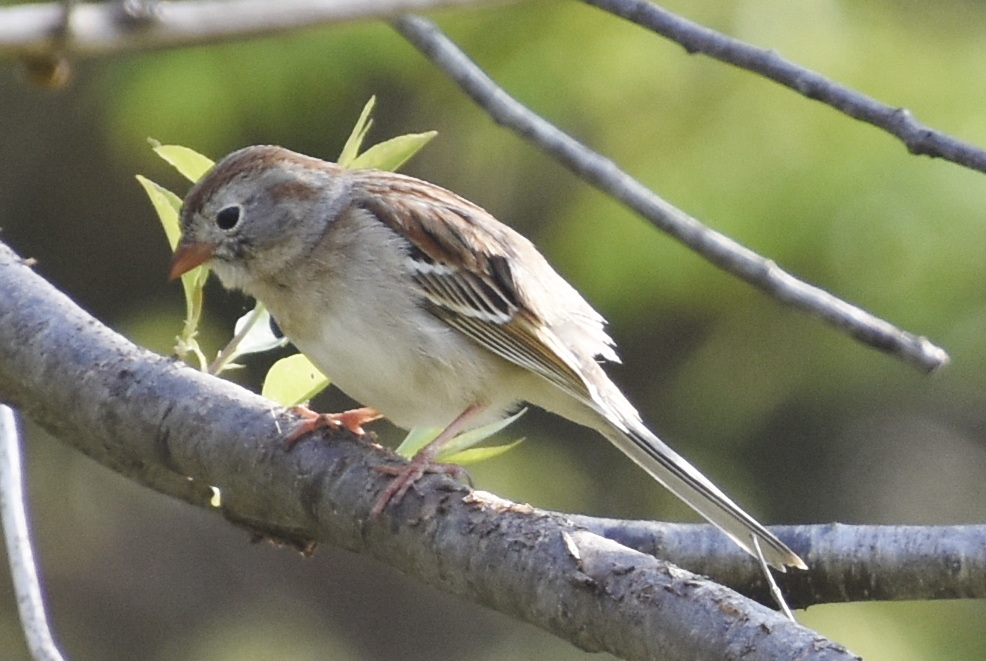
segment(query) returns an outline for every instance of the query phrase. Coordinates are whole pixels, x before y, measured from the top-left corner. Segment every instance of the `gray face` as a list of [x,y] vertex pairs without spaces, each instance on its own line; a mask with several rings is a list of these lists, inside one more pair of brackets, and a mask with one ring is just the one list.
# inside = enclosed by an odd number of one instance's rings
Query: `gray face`
[[213,246],[211,265],[226,287],[248,289],[251,281],[272,277],[304,255],[304,251],[315,244],[334,216],[327,207],[332,200],[339,200],[342,187],[342,170],[333,164],[302,156],[278,147],[259,146],[247,148],[230,154],[214,167],[187,195],[181,213],[184,243],[201,243]]

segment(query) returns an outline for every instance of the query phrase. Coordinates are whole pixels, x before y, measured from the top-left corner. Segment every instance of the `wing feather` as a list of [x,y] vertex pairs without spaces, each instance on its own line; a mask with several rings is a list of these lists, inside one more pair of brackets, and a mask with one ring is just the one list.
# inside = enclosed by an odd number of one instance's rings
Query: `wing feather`
[[[410,245],[405,263],[413,281],[426,301],[429,311],[466,336],[505,359],[538,374],[577,399],[593,406],[599,405],[593,388],[583,376],[583,364],[598,357],[616,359],[610,340],[603,330],[604,320],[547,263],[528,240],[501,223],[479,207],[450,192],[400,175],[366,170],[353,173],[360,176],[365,195],[354,201],[400,234],[408,237]],[[554,331],[557,323],[584,325],[578,330],[594,341],[592,355],[580,355]],[[516,277],[511,264],[520,264],[528,271],[523,281]],[[550,308],[535,303],[546,299],[552,303]],[[536,296],[527,289],[532,286],[540,288]]]

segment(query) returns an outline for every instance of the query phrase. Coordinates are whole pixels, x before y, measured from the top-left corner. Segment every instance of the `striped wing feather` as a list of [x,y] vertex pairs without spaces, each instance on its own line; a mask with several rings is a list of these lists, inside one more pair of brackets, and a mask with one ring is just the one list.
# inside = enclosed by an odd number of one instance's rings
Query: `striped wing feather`
[[[580,363],[596,356],[578,357],[554,331],[549,316],[562,315],[566,323],[584,323],[586,336],[597,338],[597,355],[616,360],[610,341],[603,330],[603,319],[550,267],[528,240],[493,218],[488,212],[451,192],[398,175],[363,170],[361,182],[368,195],[356,201],[397,232],[411,237],[412,245],[407,257],[408,269],[433,314],[494,353],[541,376],[579,400],[594,406],[591,390],[581,374]],[[535,302],[546,296],[532,296],[514,273],[511,264],[522,264],[533,272],[524,281],[547,290],[547,300],[559,301],[567,309],[546,310]],[[383,195],[384,187],[392,192],[395,186],[406,188],[406,195]]]

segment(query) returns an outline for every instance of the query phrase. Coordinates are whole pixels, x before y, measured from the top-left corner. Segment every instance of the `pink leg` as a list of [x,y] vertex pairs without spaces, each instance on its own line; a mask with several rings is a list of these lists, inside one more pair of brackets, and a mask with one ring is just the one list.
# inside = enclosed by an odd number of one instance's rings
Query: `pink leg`
[[427,472],[450,474],[457,478],[465,474],[465,470],[456,465],[434,463],[435,458],[446,444],[467,427],[474,417],[484,410],[485,406],[475,404],[470,406],[461,414],[434,440],[420,450],[409,463],[401,467],[379,466],[377,470],[394,476],[393,480],[380,495],[370,513],[372,518],[379,516],[389,503],[399,504],[409,488]]
[[328,427],[334,429],[340,429],[344,428],[359,436],[365,435],[362,425],[383,417],[376,410],[364,407],[331,414],[319,414],[304,406],[295,406],[290,410],[304,419],[283,439],[284,447],[289,450],[305,435],[322,427]]

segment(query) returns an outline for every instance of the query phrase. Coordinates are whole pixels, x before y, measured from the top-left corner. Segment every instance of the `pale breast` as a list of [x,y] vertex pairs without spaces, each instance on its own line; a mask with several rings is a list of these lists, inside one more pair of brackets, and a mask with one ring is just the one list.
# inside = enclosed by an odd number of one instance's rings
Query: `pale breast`
[[375,408],[400,427],[446,426],[473,403],[489,406],[489,413],[477,422],[495,419],[514,404],[515,380],[522,376],[520,369],[479,346],[423,309],[423,299],[413,288],[404,267],[406,247],[400,237],[371,217],[358,215],[324,238],[333,245],[320,247],[289,277],[291,282],[265,283],[251,288],[251,293],[266,305],[288,338],[345,393],[363,405]]

